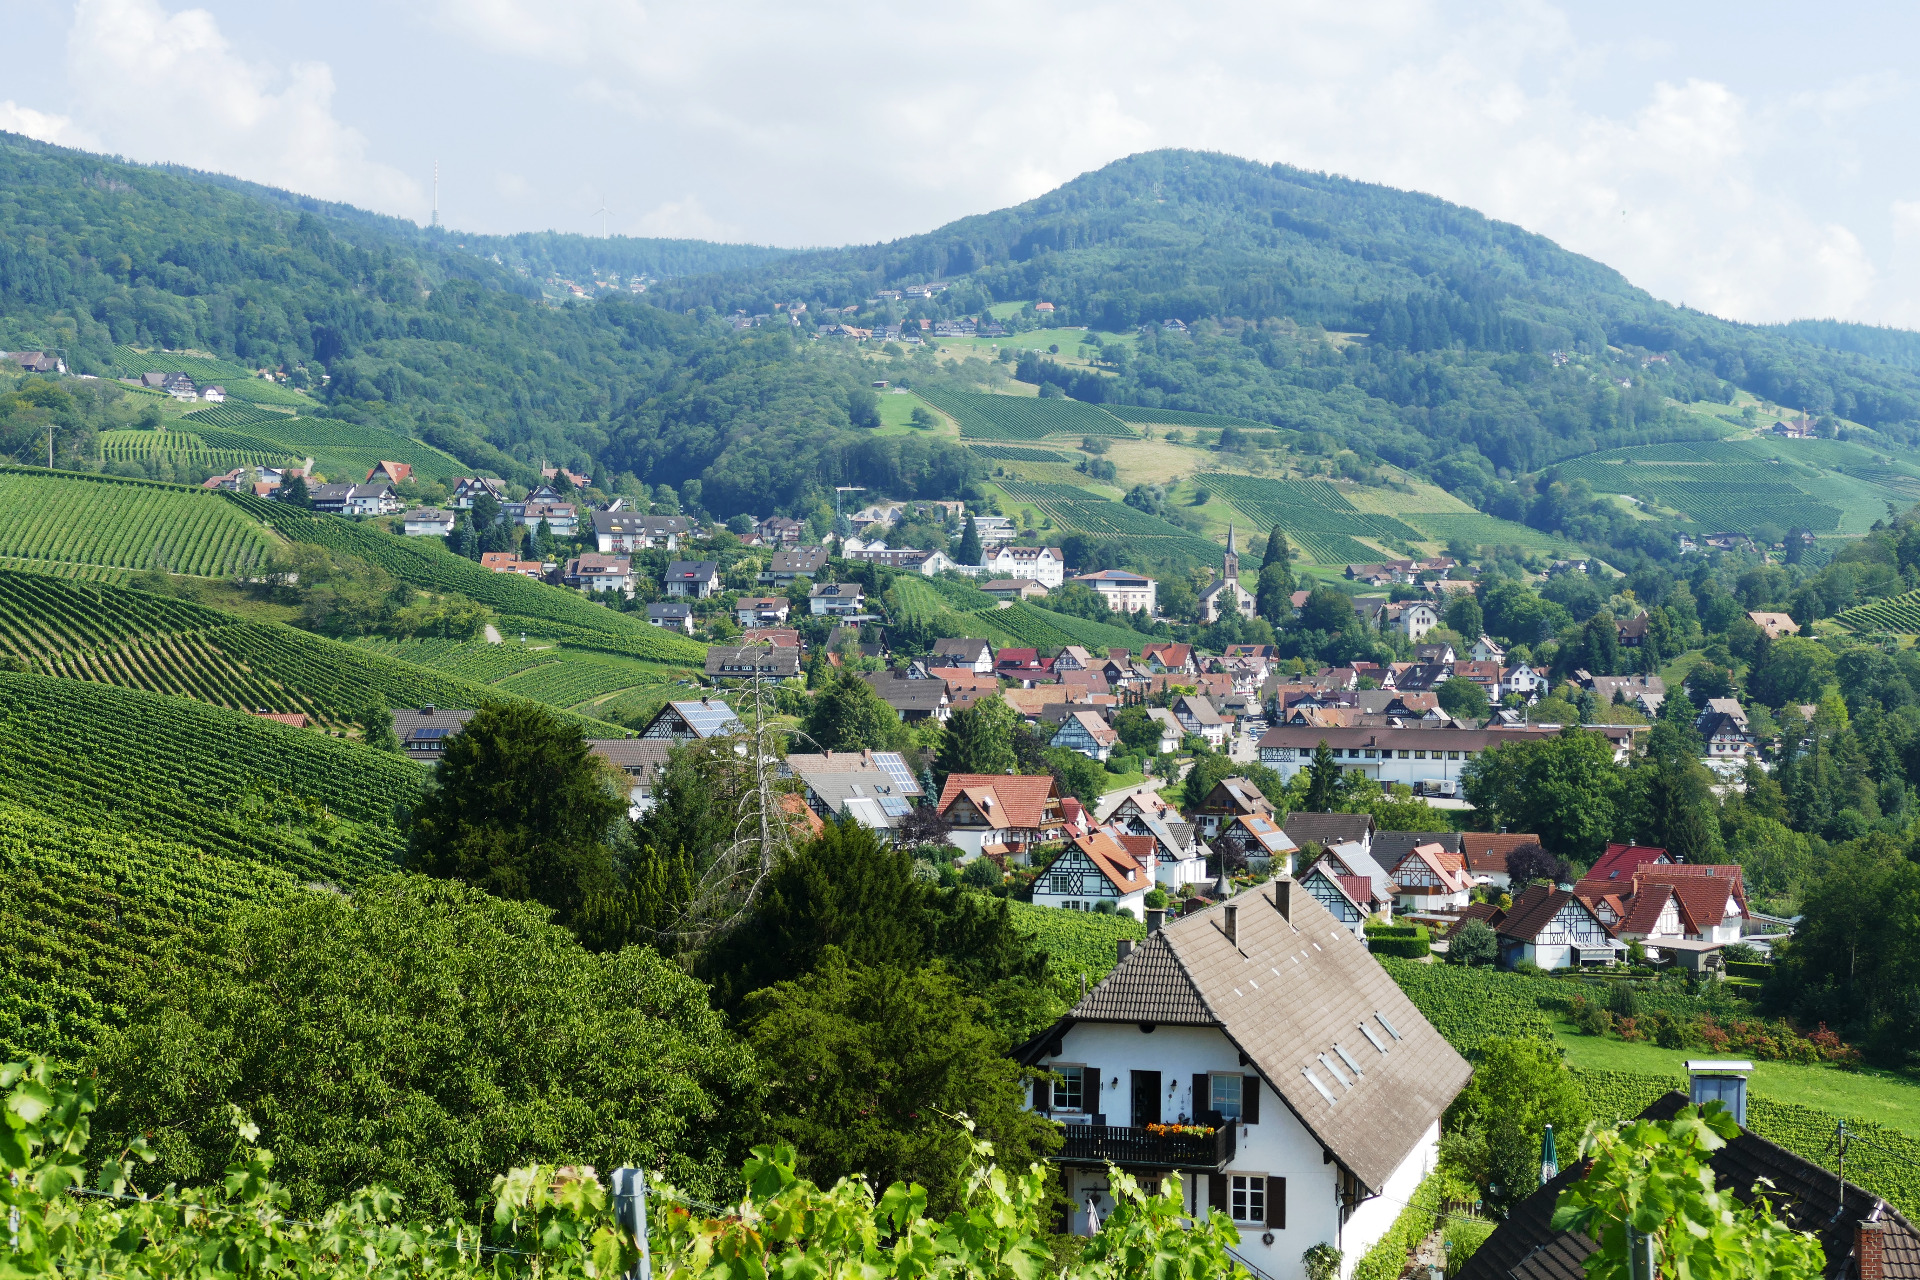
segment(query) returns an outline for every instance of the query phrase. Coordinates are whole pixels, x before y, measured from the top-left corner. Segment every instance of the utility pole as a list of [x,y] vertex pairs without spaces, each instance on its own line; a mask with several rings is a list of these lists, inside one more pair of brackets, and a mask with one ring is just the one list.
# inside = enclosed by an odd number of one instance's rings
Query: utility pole
[[47,465],[49,470],[54,469],[54,458],[53,427],[50,423],[48,427],[47,439],[48,461]]
[[430,225],[434,228],[441,228],[441,223],[438,199],[439,174],[437,158],[434,162],[433,181],[433,205]]
[[836,531],[842,513],[841,506],[841,494],[849,492],[863,492],[867,490],[863,487],[855,486],[835,486],[835,514]]

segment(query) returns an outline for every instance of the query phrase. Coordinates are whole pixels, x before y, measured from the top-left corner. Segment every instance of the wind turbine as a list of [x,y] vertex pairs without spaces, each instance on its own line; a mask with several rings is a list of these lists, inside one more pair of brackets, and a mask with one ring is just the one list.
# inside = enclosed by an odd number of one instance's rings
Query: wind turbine
[[601,216],[603,221],[603,239],[609,238],[607,228],[607,218],[610,212],[604,205],[600,208],[595,210],[590,216]]

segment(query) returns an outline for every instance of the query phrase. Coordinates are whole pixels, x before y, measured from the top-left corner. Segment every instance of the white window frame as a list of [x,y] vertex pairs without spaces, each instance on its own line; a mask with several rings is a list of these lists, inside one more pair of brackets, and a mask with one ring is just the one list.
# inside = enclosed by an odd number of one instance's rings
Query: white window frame
[[[1078,1114],[1084,1112],[1085,1093],[1084,1088],[1084,1066],[1077,1064],[1054,1063],[1050,1069],[1062,1079],[1053,1086],[1053,1110]],[[1068,1094],[1068,1080],[1072,1081],[1072,1091],[1077,1100],[1070,1104],[1065,1101]]]
[[1264,1225],[1266,1221],[1266,1176],[1262,1174],[1230,1174],[1228,1202],[1230,1216],[1236,1224]]
[[[1229,1121],[1242,1119],[1244,1115],[1245,1089],[1245,1077],[1239,1073],[1209,1073],[1208,1110],[1220,1113],[1224,1119]],[[1219,1082],[1233,1080],[1233,1089],[1238,1095],[1233,1101],[1231,1111],[1220,1105]]]

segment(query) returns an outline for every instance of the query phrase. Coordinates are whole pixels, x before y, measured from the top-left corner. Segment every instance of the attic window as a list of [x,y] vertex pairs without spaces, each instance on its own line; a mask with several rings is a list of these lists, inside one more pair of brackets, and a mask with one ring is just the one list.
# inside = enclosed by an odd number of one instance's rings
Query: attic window
[[1360,1023],[1359,1028],[1371,1044],[1383,1055],[1389,1052],[1388,1048],[1370,1026],[1364,1023]]
[[1376,1012],[1374,1017],[1396,1042],[1402,1040],[1402,1036],[1384,1014]]

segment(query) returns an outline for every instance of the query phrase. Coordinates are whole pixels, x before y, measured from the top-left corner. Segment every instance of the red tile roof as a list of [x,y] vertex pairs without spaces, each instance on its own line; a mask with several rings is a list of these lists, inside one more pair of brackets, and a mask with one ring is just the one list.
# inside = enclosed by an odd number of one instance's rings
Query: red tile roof
[[1515,849],[1525,845],[1537,845],[1541,843],[1538,836],[1530,833],[1489,833],[1465,832],[1460,836],[1467,868],[1475,874],[1505,874],[1507,867],[1507,856]]
[[[1037,829],[1051,825],[1047,816],[1047,800],[1053,793],[1055,784],[1051,775],[977,775],[956,773],[948,775],[939,800],[938,811],[944,814],[957,796],[965,790],[994,826]],[[981,799],[991,796],[993,803],[989,806],[981,806]]]
[[1665,848],[1615,843],[1608,845],[1605,852],[1582,879],[1582,886],[1594,881],[1593,891],[1581,890],[1584,896],[1595,896],[1630,883],[1634,872],[1649,863],[1670,861]]
[[[1634,895],[1627,904],[1627,913],[1624,919],[1616,925],[1614,931],[1619,934],[1652,935],[1663,911],[1673,896],[1672,887],[1664,885],[1651,885]],[[1682,932],[1693,932],[1686,928],[1682,921]]]
[[1686,932],[1691,935],[1704,935],[1706,931],[1725,923],[1727,907],[1733,895],[1734,882],[1729,878],[1684,875],[1680,877],[1653,879],[1644,876],[1637,881],[1639,889],[1635,900],[1667,888],[1678,901]]
[[1636,881],[1654,883],[1683,884],[1698,878],[1722,880],[1730,883],[1733,896],[1744,914],[1748,908],[1744,887],[1742,866],[1735,864],[1683,864],[1657,865],[1642,866],[1635,873]]

